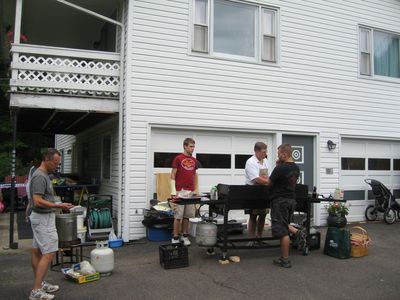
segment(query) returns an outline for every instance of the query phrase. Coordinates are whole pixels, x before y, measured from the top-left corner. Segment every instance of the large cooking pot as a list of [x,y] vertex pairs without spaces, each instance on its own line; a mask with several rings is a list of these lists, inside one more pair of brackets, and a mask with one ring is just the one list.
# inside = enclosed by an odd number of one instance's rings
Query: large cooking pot
[[66,214],[57,214],[56,217],[56,226],[58,234],[59,242],[60,244],[73,242],[77,240],[77,214],[73,213],[68,213]]

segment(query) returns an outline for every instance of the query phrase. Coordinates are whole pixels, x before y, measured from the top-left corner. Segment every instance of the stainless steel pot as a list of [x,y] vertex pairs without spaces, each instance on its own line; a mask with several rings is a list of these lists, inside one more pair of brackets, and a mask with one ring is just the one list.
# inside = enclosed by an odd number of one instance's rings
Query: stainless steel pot
[[58,234],[59,242],[60,243],[65,243],[72,242],[77,240],[77,214],[73,213],[68,213],[70,214],[57,214],[56,217],[56,226]]

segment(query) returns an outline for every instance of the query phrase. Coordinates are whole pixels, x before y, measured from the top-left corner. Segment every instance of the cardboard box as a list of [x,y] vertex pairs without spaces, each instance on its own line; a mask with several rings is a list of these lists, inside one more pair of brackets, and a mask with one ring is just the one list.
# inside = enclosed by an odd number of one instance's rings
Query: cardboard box
[[80,270],[80,265],[78,262],[77,264],[73,264],[71,268],[65,268],[61,269],[62,273],[63,273],[65,278],[69,280],[73,281],[80,284],[95,281],[100,279],[100,273],[98,272],[92,274],[86,275],[82,275],[77,278],[73,277],[66,273],[72,268],[75,271]]

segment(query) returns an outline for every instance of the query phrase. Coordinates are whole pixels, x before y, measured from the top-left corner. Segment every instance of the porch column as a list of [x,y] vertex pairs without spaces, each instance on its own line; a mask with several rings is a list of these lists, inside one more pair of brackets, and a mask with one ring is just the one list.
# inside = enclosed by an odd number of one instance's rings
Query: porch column
[[17,122],[17,109],[11,108],[11,116],[13,124],[12,128],[13,132],[12,150],[11,159],[11,186],[10,201],[11,207],[10,216],[10,220],[9,243],[9,249],[18,249],[18,243],[14,242],[14,212],[15,208],[16,188],[16,177],[15,173],[16,165],[16,144]]

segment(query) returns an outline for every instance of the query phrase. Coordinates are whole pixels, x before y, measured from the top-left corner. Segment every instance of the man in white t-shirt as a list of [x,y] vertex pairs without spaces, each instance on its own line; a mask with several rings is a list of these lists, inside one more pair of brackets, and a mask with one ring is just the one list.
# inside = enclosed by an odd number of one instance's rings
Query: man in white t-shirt
[[[256,142],[254,146],[254,155],[247,160],[245,167],[245,183],[248,185],[267,185],[269,176],[268,177],[268,172],[269,166],[267,158],[267,145],[262,142]],[[250,214],[248,225],[248,232],[249,238],[257,238],[262,237],[263,230],[264,228],[266,215],[269,211],[266,209],[249,209],[244,211],[246,214]]]

